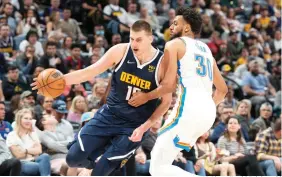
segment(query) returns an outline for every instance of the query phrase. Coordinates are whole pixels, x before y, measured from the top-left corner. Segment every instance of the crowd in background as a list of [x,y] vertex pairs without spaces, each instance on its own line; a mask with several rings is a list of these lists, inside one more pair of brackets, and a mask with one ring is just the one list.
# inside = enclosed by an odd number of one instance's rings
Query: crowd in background
[[[130,26],[139,19],[145,20],[151,24],[153,30],[154,40],[153,45],[163,51],[165,42],[170,40],[170,27],[176,14],[176,8],[182,6],[190,7],[200,12],[203,20],[202,32],[196,38],[208,44],[228,86],[228,93],[224,101],[218,105],[216,120],[211,130],[199,138],[195,146],[188,153],[184,150],[178,155],[173,163],[191,173],[203,176],[210,175],[232,176],[236,175],[247,176],[280,176],[282,163],[281,148],[281,51],[282,46],[281,35],[281,0],[122,0],[111,0],[107,1],[93,0],[0,0],[0,175],[39,175],[43,176],[52,175],[82,175],[86,176],[91,175],[92,169],[80,168],[69,168],[65,161],[69,143],[72,142],[80,128],[92,118],[94,114],[105,101],[106,91],[109,86],[112,70],[108,70],[96,77],[84,83],[66,87],[64,93],[56,100],[38,95],[32,91],[30,85],[40,72],[48,68],[56,68],[65,74],[84,68],[98,61],[111,46],[124,42],[129,42],[129,36]],[[150,154],[157,137],[157,132],[175,104],[177,96],[177,90],[173,95],[173,99],[170,110],[151,128],[149,134],[135,154],[122,169],[118,169],[113,175],[149,175]]]

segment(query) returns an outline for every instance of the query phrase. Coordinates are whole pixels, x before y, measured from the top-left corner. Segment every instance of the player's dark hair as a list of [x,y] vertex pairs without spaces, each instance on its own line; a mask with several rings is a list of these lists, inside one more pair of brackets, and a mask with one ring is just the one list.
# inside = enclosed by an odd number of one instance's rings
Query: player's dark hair
[[143,30],[144,31],[150,34],[152,34],[152,29],[149,23],[143,20],[139,20],[137,21],[132,25],[131,30],[135,32],[139,32]]
[[196,35],[200,33],[201,32],[202,24],[202,18],[200,14],[198,12],[191,8],[179,7],[176,12],[176,16],[178,15],[183,16],[184,20],[189,24],[190,24],[192,32]]

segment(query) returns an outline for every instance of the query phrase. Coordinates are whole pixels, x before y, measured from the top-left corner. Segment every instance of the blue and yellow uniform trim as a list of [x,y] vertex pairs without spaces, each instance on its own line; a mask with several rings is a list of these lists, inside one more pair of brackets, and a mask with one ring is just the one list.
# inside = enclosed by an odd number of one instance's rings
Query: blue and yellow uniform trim
[[[176,126],[178,124],[179,120],[182,116],[184,105],[186,94],[186,89],[183,84],[180,70],[180,61],[178,61],[178,68],[179,82],[181,87],[179,103],[177,110],[176,116],[174,118],[171,122],[160,129],[158,133],[159,136],[164,133]],[[183,149],[184,149],[188,152],[189,152],[192,146],[190,144],[182,142],[180,142],[180,140],[178,136],[176,136],[173,140],[174,143],[176,147]]]
[[182,79],[180,69],[180,61],[178,61],[178,74],[180,79],[179,80],[181,88],[180,98],[179,103],[177,110],[177,113],[173,120],[168,124],[161,128],[158,133],[159,136],[164,133],[171,129],[177,125],[179,120],[182,115],[183,111],[185,98],[186,94],[186,89],[183,84],[182,81]]
[[177,135],[173,140],[174,143],[176,147],[186,150],[188,152],[189,152],[192,146],[188,143],[180,142],[180,139]]

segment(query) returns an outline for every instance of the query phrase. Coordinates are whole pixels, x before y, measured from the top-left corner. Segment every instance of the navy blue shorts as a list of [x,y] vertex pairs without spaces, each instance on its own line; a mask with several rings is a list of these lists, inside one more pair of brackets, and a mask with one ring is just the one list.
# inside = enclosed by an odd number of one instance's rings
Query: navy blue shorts
[[119,164],[121,168],[130,157],[134,154],[136,150],[141,144],[141,142],[133,142],[128,139],[137,127],[126,126],[126,120],[123,120],[113,114],[106,105],[105,105],[98,110],[93,119],[90,120],[79,132],[73,145],[70,147],[67,158],[67,163],[72,167],[87,167],[88,161],[95,161],[97,157],[103,154],[102,158],[106,159],[105,163],[112,162],[115,164]]

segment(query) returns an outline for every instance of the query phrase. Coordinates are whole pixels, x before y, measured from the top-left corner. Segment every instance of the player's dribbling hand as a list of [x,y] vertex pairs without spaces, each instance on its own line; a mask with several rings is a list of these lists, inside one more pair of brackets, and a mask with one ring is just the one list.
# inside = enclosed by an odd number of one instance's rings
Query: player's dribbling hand
[[143,135],[145,131],[140,127],[139,127],[135,129],[132,134],[129,138],[129,140],[131,140],[133,142],[140,142],[142,139]]
[[140,92],[135,92],[137,93],[133,93],[133,94],[129,101],[128,100],[128,104],[134,107],[137,107],[146,103],[147,101],[148,103],[148,98],[146,93]]
[[[30,85],[32,88],[32,90],[37,90],[38,89],[38,85],[39,85],[37,81],[37,78],[34,78],[33,80],[34,82]],[[38,94],[42,94],[40,90],[38,90],[37,94],[38,92]]]

